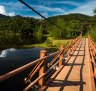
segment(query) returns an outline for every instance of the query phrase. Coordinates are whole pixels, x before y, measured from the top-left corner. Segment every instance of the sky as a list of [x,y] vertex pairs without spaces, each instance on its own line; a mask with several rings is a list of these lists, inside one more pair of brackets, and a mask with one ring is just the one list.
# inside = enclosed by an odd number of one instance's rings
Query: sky
[[[59,15],[63,15],[71,13],[79,13],[88,15],[92,16],[93,15],[93,11],[96,7],[96,0],[22,0],[24,1],[29,5],[39,12],[40,13],[47,18],[48,17]],[[0,14],[3,14],[8,16],[12,16],[19,15],[28,17],[41,18],[41,17],[32,11],[20,2],[21,1],[15,0],[0,0]]]

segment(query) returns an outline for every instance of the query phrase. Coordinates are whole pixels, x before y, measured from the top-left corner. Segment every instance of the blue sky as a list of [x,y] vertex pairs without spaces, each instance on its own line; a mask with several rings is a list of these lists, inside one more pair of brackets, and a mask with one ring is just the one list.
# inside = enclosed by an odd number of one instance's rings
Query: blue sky
[[[35,9],[39,12],[46,17],[54,16],[58,15],[62,15],[72,13],[80,13],[88,15],[92,15],[91,16],[93,15],[93,11],[96,7],[96,0],[24,0],[24,1]],[[17,0],[0,0],[0,13],[6,15],[10,16],[19,15],[31,17],[40,18],[40,16],[39,16],[33,12],[25,6],[20,2]]]

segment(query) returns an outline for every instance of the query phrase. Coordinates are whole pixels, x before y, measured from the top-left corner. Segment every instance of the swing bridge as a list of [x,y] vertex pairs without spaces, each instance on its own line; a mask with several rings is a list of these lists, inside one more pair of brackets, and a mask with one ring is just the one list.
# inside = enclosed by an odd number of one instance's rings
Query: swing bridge
[[[82,31],[81,34],[76,38],[66,47],[65,48],[62,44],[60,49],[56,52],[49,54],[48,54],[46,50],[44,50],[40,51],[40,58],[36,60],[32,60],[31,62],[24,65],[14,70],[4,74],[0,76],[0,84],[8,79],[10,79],[16,75],[19,74],[29,68],[32,67],[31,72],[25,77],[23,83],[27,86],[22,90],[25,91],[96,91],[96,46],[89,33],[87,38],[82,38]],[[53,25],[55,25],[58,29],[63,30],[62,28],[48,20],[42,15],[34,9],[27,4],[22,0],[18,0],[21,2],[26,6],[43,18],[49,22]],[[49,61],[47,60],[52,59]],[[34,56],[33,54],[32,56]],[[36,75],[37,74],[39,75]]]
[[[33,68],[32,70],[26,78],[24,78],[24,84],[27,84],[23,91],[30,91],[30,89],[33,91],[35,90],[37,85],[37,91],[96,91],[96,60],[95,62],[96,56],[96,46],[94,42],[90,36],[89,34],[88,37],[89,38],[82,38],[82,34],[81,32],[80,36],[75,39],[66,47],[65,48],[62,44],[60,50],[56,52],[49,54],[48,55],[46,50],[42,50],[40,53],[40,58],[29,63],[14,70],[0,76],[0,82],[6,81],[6,79],[8,79],[25,70],[33,66]],[[31,80],[33,76],[37,74],[38,72],[38,77],[37,77],[33,80]],[[47,62],[48,58],[49,59],[52,58],[50,62]]]

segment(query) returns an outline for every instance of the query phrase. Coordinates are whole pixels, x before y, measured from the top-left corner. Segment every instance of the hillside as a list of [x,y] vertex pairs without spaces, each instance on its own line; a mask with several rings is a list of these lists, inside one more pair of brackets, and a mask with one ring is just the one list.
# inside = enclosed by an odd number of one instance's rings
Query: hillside
[[70,22],[68,21],[73,20],[86,21],[90,21],[92,17],[84,14],[74,13],[75,14],[62,15],[51,17],[48,18],[50,19],[54,19],[55,20],[57,18],[61,18],[65,20],[63,21]]
[[0,38],[0,42],[2,45],[6,43],[8,45],[13,44],[11,45],[15,44],[18,45],[31,44],[42,43],[48,41],[46,42],[51,41],[46,37],[52,37],[56,39],[67,39],[74,38],[79,35],[81,30],[83,31],[83,35],[86,35],[90,29],[89,25],[91,25],[91,29],[95,28],[94,29],[94,30],[91,34],[95,36],[93,32],[94,32],[96,28],[94,27],[96,26],[95,21],[95,16],[91,17],[93,16],[89,16],[82,14],[74,14],[62,15],[50,17],[47,19],[50,21],[62,28],[62,30],[61,30],[55,26],[44,20],[37,19],[29,17],[24,17],[19,15],[12,17],[7,16],[3,15],[0,14],[0,34],[1,34]]
[[0,14],[0,19],[11,18],[8,16],[4,15]]

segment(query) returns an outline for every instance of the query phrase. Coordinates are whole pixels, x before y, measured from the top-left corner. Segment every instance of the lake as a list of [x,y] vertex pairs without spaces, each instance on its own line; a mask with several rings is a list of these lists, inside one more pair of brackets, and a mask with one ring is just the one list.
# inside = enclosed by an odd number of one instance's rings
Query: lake
[[[40,51],[44,49],[43,48],[39,48],[25,49],[21,49],[9,48],[11,49],[7,49],[0,51],[0,75],[2,75],[21,66],[25,64],[33,61],[38,58],[39,58]],[[8,79],[3,82],[0,83],[0,91],[22,91],[24,89],[25,85],[23,83],[25,77],[27,77],[27,76],[30,72],[32,69],[32,67],[29,68],[23,72],[21,72],[21,73],[14,76]]]

